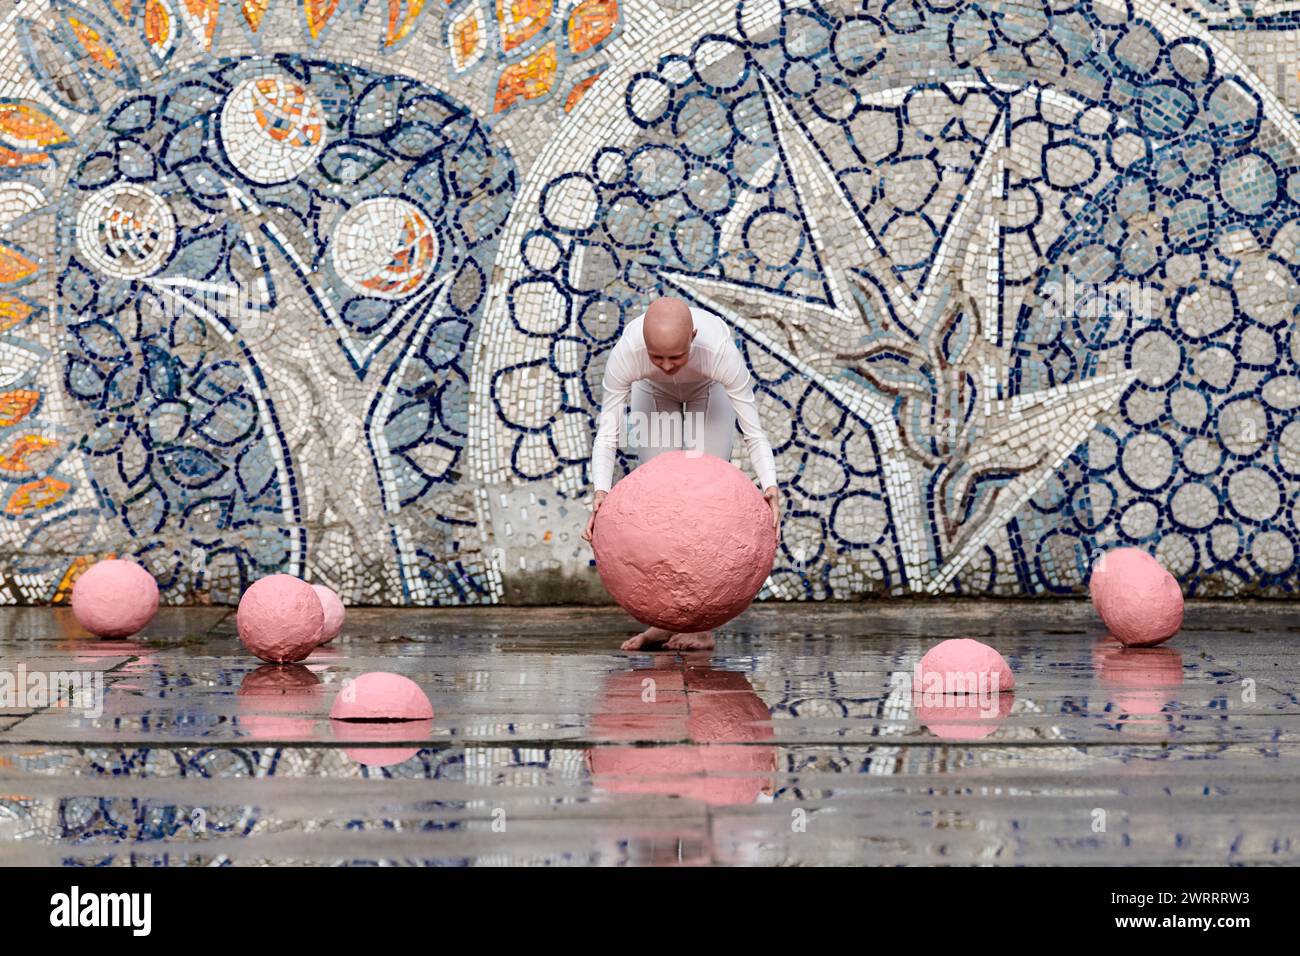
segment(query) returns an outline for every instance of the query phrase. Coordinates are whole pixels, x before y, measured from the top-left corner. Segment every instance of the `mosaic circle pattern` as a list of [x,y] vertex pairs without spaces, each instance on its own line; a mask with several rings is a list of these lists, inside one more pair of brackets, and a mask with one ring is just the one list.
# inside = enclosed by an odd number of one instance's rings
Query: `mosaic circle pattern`
[[314,93],[304,84],[281,73],[245,78],[228,94],[220,116],[221,143],[229,162],[241,175],[253,182],[264,185],[290,181],[310,168],[323,149],[325,136],[323,111]]
[[117,279],[131,279],[145,277],[158,270],[174,251],[176,239],[175,219],[166,201],[154,191],[131,184],[120,184],[92,192],[79,209],[77,239],[79,253],[98,271]]
[[361,295],[390,300],[401,299],[415,291],[432,273],[437,266],[438,244],[427,214],[409,202],[389,197],[379,197],[358,203],[340,216],[336,229],[332,231],[331,250],[335,270],[351,290]]

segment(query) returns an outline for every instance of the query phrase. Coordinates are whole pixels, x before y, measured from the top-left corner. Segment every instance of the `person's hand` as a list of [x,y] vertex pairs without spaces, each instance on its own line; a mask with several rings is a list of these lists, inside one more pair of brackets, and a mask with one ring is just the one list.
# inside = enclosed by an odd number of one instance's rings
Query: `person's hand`
[[592,540],[596,515],[608,492],[604,491],[597,491],[594,496],[590,518],[582,535],[583,539],[590,543]]
[[773,529],[779,528],[780,516],[780,500],[779,489],[775,486],[771,486],[763,491],[763,496],[767,501],[771,509],[773,518]]

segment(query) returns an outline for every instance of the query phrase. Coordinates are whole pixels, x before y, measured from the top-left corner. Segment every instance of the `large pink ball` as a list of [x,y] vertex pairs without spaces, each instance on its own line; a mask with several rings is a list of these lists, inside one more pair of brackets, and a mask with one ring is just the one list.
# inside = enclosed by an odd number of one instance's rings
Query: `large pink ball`
[[714,456],[677,451],[660,454],[618,482],[597,512],[592,542],[598,572],[609,593],[629,613],[643,623],[678,632],[706,631],[729,620],[748,607],[772,570],[777,541],[770,507],[753,483],[739,469]]
[[332,641],[340,632],[346,616],[346,610],[341,600],[335,592],[327,586],[315,583],[312,587],[321,602],[324,615],[324,622],[321,640],[322,645]]
[[1185,604],[1177,580],[1146,552],[1131,547],[1106,551],[1094,566],[1089,584],[1092,601],[1103,621],[1118,640],[1129,646],[1153,646],[1169,639],[1181,628]]
[[402,721],[430,719],[435,715],[431,703],[418,684],[404,676],[388,672],[368,672],[347,683],[334,700],[329,716],[336,720],[379,720]]
[[154,577],[139,564],[125,560],[109,559],[98,562],[78,577],[73,588],[71,603],[74,616],[85,629],[100,637],[121,638],[137,633],[152,620],[159,607],[159,591]]
[[[1004,693],[1015,688],[1014,677],[1003,656],[992,647],[971,639],[948,639],[930,649],[922,658],[918,666],[913,693],[928,696],[939,693],[954,694]],[[970,675],[974,675],[975,683],[971,686]],[[996,691],[993,683],[996,677]]]
[[237,630],[244,645],[259,658],[272,663],[301,662],[320,643],[324,622],[324,612],[319,598],[311,586],[298,578],[285,574],[275,574],[258,580],[246,590],[240,601],[237,613]]

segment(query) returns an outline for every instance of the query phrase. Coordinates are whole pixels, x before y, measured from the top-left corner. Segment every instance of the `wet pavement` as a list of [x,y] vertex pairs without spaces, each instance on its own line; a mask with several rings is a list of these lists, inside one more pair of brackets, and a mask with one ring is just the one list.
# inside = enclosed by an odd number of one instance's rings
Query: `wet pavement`
[[[269,667],[246,653],[235,635],[232,608],[163,609],[145,632],[127,641],[99,641],[82,632],[66,609],[0,609],[0,678],[78,672],[103,693],[51,707],[37,695],[0,699],[0,863],[65,865],[364,864],[468,865],[785,864],[1293,864],[1300,860],[1300,610],[1284,602],[1191,602],[1183,632],[1157,649],[1126,649],[1109,638],[1087,602],[903,601],[886,604],[757,606],[719,631],[712,653],[623,653],[617,645],[637,627],[616,608],[351,610],[342,635],[299,666]],[[912,670],[926,649],[949,637],[975,637],[1001,650],[1015,674],[1015,692],[980,698],[929,698],[909,692]],[[380,669],[416,680],[434,704],[434,719],[391,724],[331,722],[328,708],[347,680]]]

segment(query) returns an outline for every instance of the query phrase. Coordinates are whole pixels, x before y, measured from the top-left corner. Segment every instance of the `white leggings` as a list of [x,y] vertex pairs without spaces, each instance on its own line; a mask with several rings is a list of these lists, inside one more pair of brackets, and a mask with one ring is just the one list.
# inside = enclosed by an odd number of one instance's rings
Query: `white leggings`
[[628,420],[627,448],[635,451],[641,464],[666,451],[681,449],[695,449],[729,462],[736,426],[735,412],[726,390],[720,383],[707,381],[687,388],[671,391],[647,380],[639,380],[632,384],[629,402],[631,413]]

